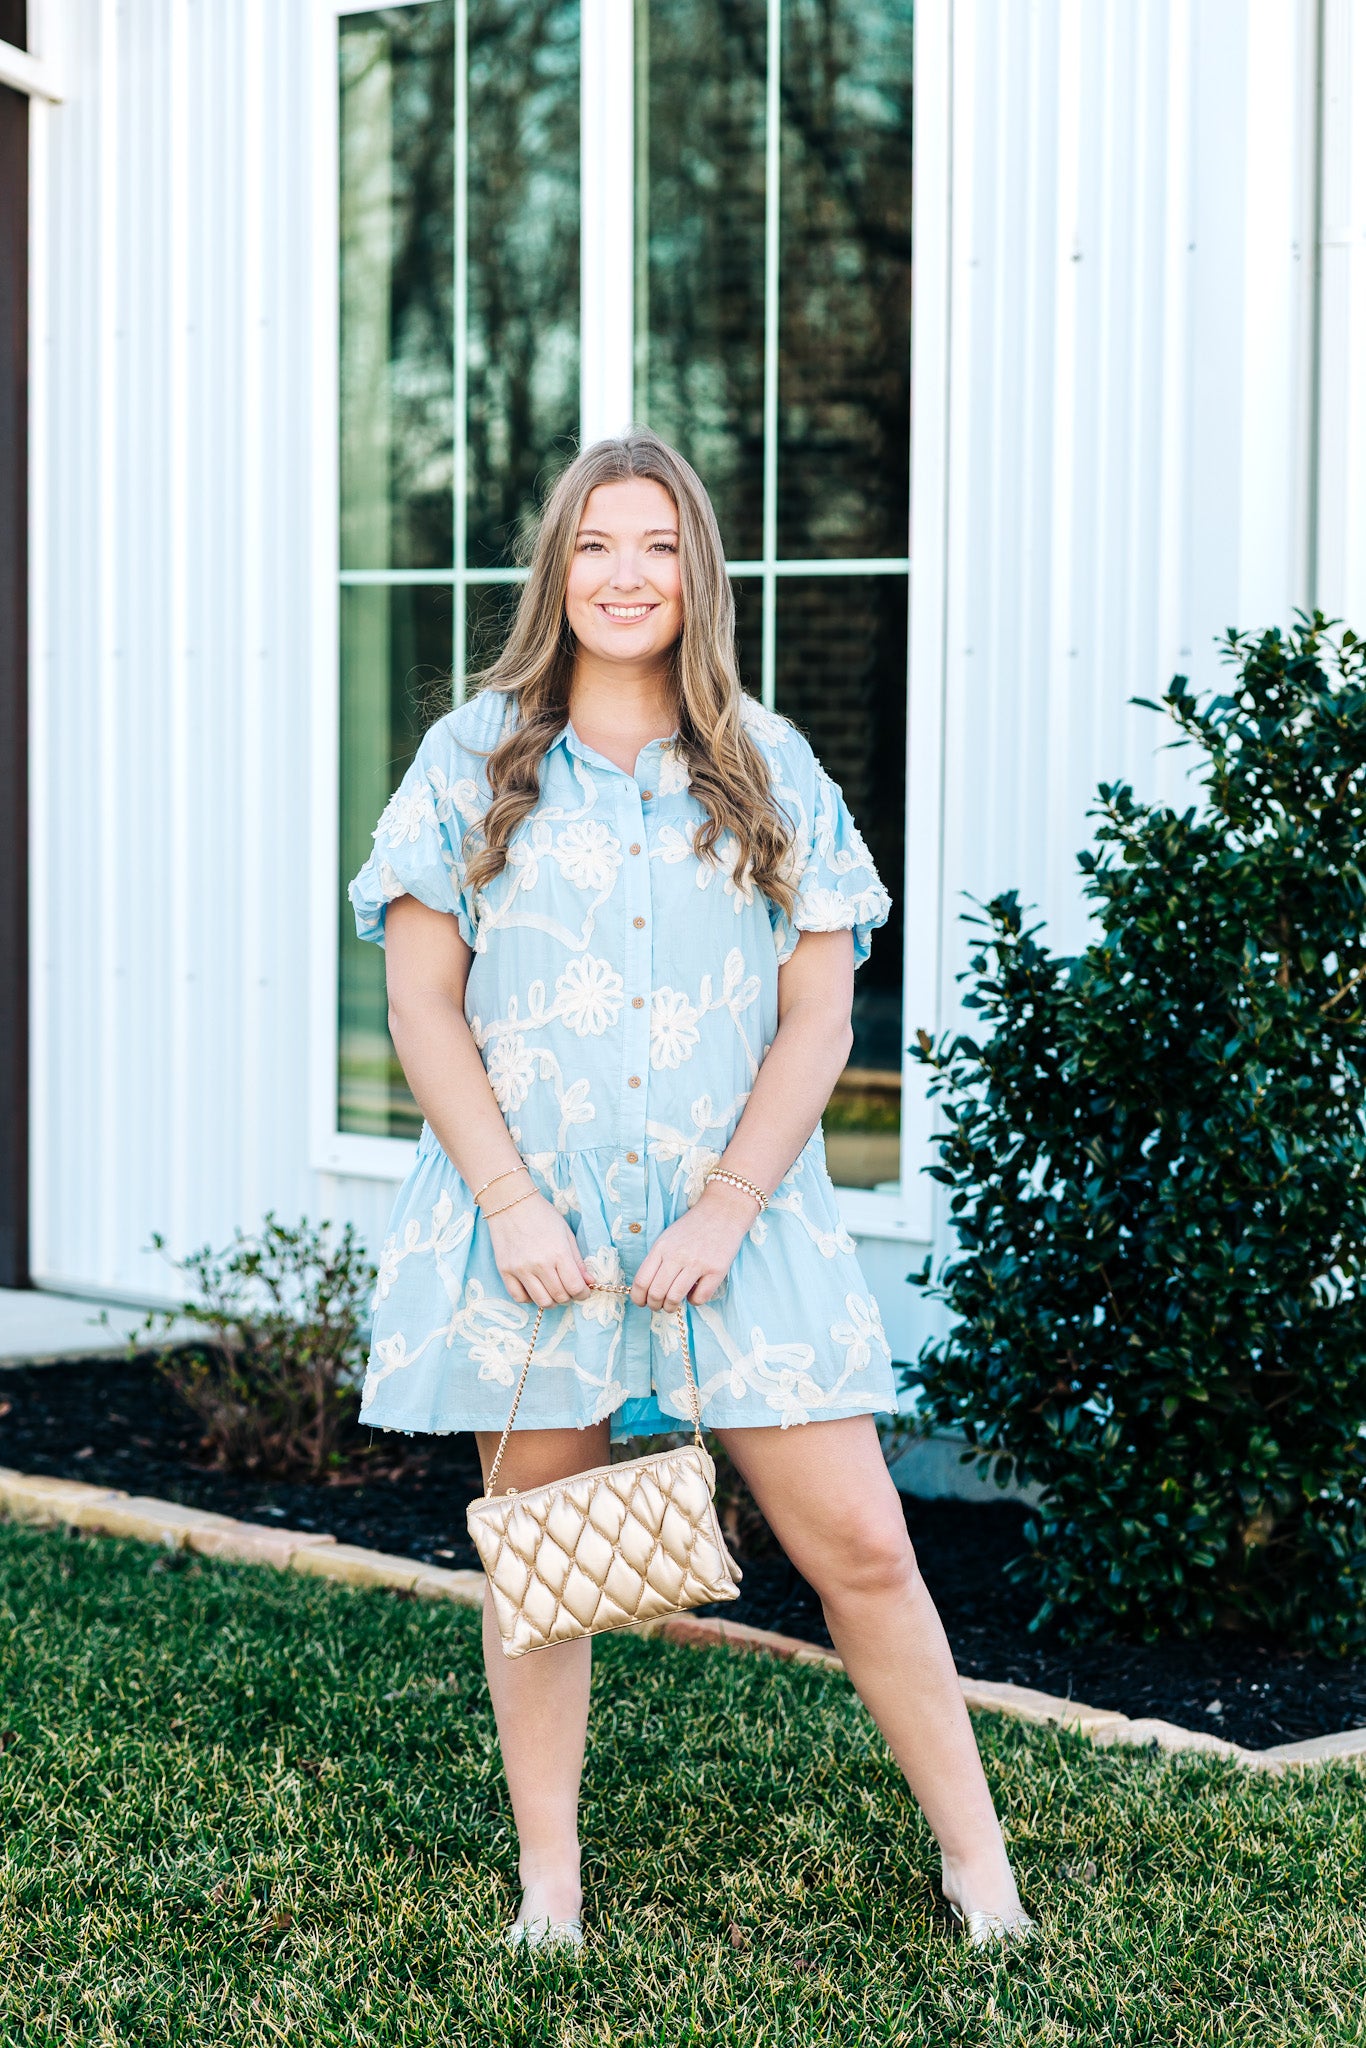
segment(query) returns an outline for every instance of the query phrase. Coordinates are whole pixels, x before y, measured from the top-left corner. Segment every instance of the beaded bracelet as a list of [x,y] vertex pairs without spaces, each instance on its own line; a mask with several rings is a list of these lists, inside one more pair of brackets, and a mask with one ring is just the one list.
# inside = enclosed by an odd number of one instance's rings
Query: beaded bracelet
[[484,1212],[487,1221],[503,1213],[512,1207],[536,1194],[538,1190],[533,1186],[533,1188],[503,1204],[497,1210]]
[[487,1188],[504,1178],[511,1177],[519,1172],[530,1171],[523,1162],[516,1168],[506,1170],[487,1179],[473,1195],[472,1200],[477,1203]]
[[712,1169],[704,1176],[704,1185],[713,1180],[722,1180],[736,1186],[750,1195],[756,1202],[761,1213],[766,1208],[768,1197],[757,1186],[740,1176],[728,1170]]

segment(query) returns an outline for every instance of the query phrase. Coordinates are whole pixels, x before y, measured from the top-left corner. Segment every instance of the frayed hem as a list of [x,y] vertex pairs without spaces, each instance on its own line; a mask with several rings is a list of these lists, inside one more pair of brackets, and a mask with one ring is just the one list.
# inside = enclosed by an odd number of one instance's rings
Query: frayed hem
[[[703,1416],[703,1434],[730,1430],[789,1429],[860,1416],[897,1416],[900,1411],[892,1404],[872,1404],[858,1408],[842,1408],[832,1413],[809,1415],[799,1422],[776,1412],[759,1418],[747,1416],[742,1420],[716,1419]],[[503,1423],[475,1421],[449,1425],[387,1424],[360,1416],[360,1426],[385,1434],[442,1437],[480,1433],[501,1435]],[[661,1411],[663,1418],[659,1426],[635,1426],[611,1433],[611,1443],[616,1444],[675,1435],[691,1435],[692,1418]],[[604,1416],[577,1421],[517,1423],[512,1433],[518,1435],[553,1429],[573,1428],[580,1433],[612,1421],[634,1397],[630,1396]]]

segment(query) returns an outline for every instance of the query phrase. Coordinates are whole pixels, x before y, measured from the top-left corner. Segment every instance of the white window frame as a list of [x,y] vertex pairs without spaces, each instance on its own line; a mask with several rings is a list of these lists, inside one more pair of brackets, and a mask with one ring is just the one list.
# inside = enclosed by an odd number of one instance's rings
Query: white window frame
[[[338,590],[345,583],[455,585],[455,670],[463,668],[464,589],[473,583],[519,581],[522,571],[465,569],[463,492],[456,490],[454,569],[442,571],[341,571],[339,550],[338,389],[338,23],[344,16],[371,11],[378,0],[315,0],[313,264],[314,351],[313,416],[314,729],[316,742],[311,903],[311,1163],[324,1174],[399,1181],[412,1166],[413,1141],[346,1133],[338,1129],[338,850],[340,798]],[[921,0],[916,13],[915,237],[917,249],[912,392],[912,500],[920,509],[909,645],[903,1021],[907,1041],[919,1024],[936,1029],[942,943],[940,821],[942,804],[944,507],[947,403],[951,0]],[[634,0],[581,0],[581,435],[587,440],[619,431],[634,418]],[[777,558],[779,108],[778,37],[782,0],[768,0],[767,142],[762,556],[729,564],[732,575],[760,581],[762,593],[761,697],[774,704],[776,587],[781,577],[904,575],[912,588],[911,557],[803,561]],[[928,1162],[931,1118],[920,1071],[903,1051],[900,1192],[839,1188],[843,1220],[856,1235],[919,1244],[931,1237],[931,1185],[920,1169]],[[463,31],[467,0],[456,0],[456,332],[464,325],[465,151]],[[464,475],[463,351],[456,352],[456,477]]]
[[65,97],[57,55],[58,24],[53,0],[28,0],[26,49],[0,40],[0,84],[11,88],[33,100],[50,104],[61,104]]

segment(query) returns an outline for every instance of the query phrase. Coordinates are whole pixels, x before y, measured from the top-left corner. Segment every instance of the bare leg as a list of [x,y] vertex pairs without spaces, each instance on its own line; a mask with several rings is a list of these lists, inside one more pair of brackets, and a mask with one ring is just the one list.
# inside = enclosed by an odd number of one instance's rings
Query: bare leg
[[980,1910],[1012,1923],[1023,1912],[942,1623],[919,1573],[899,1498],[887,1470],[872,1417],[862,1416],[783,1429],[778,1427],[721,1431],[724,1444],[793,1564],[820,1595],[832,1639],[859,1694],[887,1741],[941,1846],[944,1893],[965,1911]]
[[[483,1626],[485,1664],[519,1843],[519,1871],[524,1892],[518,1920],[577,1918],[581,1905],[578,1805],[591,1685],[591,1641],[585,1638],[512,1659],[505,1657],[489,1597],[486,1592]],[[608,1461],[608,1424],[591,1428],[513,1432],[498,1476],[498,1492],[511,1486],[523,1491]],[[480,1432],[477,1440],[486,1475],[497,1447],[498,1434]]]

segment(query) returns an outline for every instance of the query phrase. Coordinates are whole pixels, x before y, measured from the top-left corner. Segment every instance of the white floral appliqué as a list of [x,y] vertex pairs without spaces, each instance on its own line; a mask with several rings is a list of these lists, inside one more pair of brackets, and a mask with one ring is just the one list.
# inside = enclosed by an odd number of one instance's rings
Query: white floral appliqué
[[536,1062],[531,1052],[522,1039],[504,1033],[496,1039],[486,1061],[486,1071],[499,1107],[506,1115],[520,1108],[527,1098],[536,1075]]
[[431,789],[423,780],[410,788],[402,787],[393,795],[381,816],[374,835],[376,839],[386,838],[391,848],[418,843],[426,826],[435,827],[437,822],[435,805]]
[[565,879],[577,888],[597,891],[611,886],[622,859],[620,842],[607,826],[599,821],[588,819],[567,826],[554,841],[553,854]]
[[556,980],[555,993],[559,1013],[569,1028],[579,1036],[600,1036],[616,1023],[624,992],[623,978],[608,961],[590,955],[569,962]]
[[654,1069],[677,1068],[688,1058],[700,1041],[698,1012],[682,992],[668,987],[654,990],[651,1000],[650,1031],[650,1059]]

